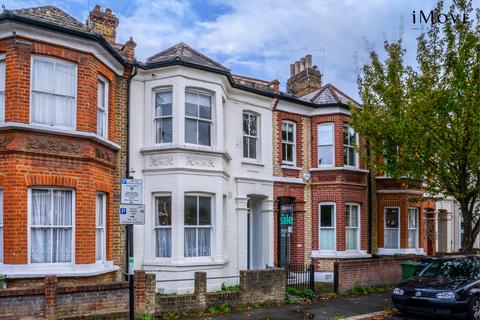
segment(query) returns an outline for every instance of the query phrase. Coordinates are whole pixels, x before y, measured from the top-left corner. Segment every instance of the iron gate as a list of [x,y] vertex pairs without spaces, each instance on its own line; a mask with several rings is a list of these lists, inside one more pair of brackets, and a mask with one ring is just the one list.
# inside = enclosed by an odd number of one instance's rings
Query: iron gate
[[310,264],[304,265],[306,264],[290,264],[283,266],[278,266],[284,268],[285,268],[286,280],[286,288],[291,287],[300,290],[304,290],[309,289],[315,292],[314,271],[314,266]]

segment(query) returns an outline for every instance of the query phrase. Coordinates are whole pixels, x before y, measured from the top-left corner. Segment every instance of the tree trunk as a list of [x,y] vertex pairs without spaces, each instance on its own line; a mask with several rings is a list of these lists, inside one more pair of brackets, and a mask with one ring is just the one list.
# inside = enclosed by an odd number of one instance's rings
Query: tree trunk
[[463,201],[464,202],[460,202],[461,212],[463,219],[464,224],[463,233],[462,249],[465,254],[472,254],[473,252],[473,247],[476,236],[476,235],[473,234],[472,217],[471,213],[468,209],[468,207],[467,203]]

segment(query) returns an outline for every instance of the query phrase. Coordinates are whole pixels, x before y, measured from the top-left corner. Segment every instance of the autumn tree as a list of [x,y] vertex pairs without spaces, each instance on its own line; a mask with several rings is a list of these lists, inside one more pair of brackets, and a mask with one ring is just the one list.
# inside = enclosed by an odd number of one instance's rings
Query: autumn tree
[[[374,50],[370,54],[369,63],[363,67],[358,78],[359,92],[364,108],[352,111],[354,128],[367,139],[372,156],[369,161],[371,166],[394,178],[422,184],[431,195],[453,196],[459,203],[464,222],[464,234],[462,246],[467,253],[472,252],[474,242],[480,230],[479,198],[480,186],[480,11],[473,9],[471,1],[455,0],[447,9],[441,0],[435,8],[433,17],[446,13],[447,22],[443,15],[440,24],[435,18],[427,30],[417,38],[416,66],[407,66],[404,60],[405,52],[401,41],[386,42],[384,46],[386,58],[382,59]],[[466,14],[470,19],[463,19]]]

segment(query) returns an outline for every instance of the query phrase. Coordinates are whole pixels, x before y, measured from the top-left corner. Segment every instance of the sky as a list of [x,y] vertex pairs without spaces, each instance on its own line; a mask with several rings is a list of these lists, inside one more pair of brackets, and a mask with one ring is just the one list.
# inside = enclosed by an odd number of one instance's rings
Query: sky
[[[381,53],[384,42],[402,38],[407,52],[405,58],[408,64],[415,64],[416,39],[424,29],[412,23],[412,10],[428,12],[434,8],[436,0],[222,0],[119,0],[113,1],[97,0],[0,0],[7,9],[45,5],[56,5],[83,22],[94,5],[98,3],[103,8],[110,7],[120,20],[117,35],[117,42],[123,43],[131,37],[137,44],[136,52],[137,60],[143,61],[148,57],[181,41],[231,69],[232,73],[267,80],[279,79],[282,91],[286,89],[286,81],[289,77],[289,65],[307,54],[312,54],[313,60],[323,75],[323,83],[332,83],[354,98],[359,98],[356,80],[359,67],[368,62],[368,52],[373,49]],[[474,8],[480,8],[480,0],[473,0]]]

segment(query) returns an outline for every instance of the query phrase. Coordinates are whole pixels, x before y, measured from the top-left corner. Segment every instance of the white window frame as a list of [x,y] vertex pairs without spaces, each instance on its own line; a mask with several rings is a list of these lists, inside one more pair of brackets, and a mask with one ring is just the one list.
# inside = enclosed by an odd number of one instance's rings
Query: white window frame
[[[335,165],[336,160],[335,155],[335,124],[332,122],[325,122],[323,123],[318,123],[317,126],[317,166],[320,167],[334,167]],[[319,142],[319,127],[323,126],[322,127],[329,126],[331,127],[332,139],[332,145],[331,143],[332,149],[332,163],[330,164],[319,164],[319,157],[320,159],[319,152],[320,148],[318,147],[325,146],[331,146],[329,145],[319,145],[318,140]]]
[[[384,222],[383,220],[384,232],[383,236],[384,238],[384,243],[383,247],[386,249],[395,250],[399,250],[401,247],[401,242],[400,244],[401,238],[401,211],[400,207],[396,206],[387,206],[385,207],[384,208]],[[398,247],[396,248],[386,248],[385,244],[385,230],[387,229],[392,230],[397,229],[398,231],[397,237],[398,239]],[[387,228],[386,225],[386,215],[387,209],[397,209],[398,228]]]
[[[168,145],[173,143],[174,135],[174,121],[173,117],[174,109],[173,101],[174,97],[174,92],[172,87],[161,87],[163,88],[158,88],[152,91],[152,106],[153,106],[152,110],[153,128],[152,133],[153,131],[153,139],[154,145]],[[170,92],[172,96],[172,108],[171,115],[167,116],[156,116],[156,95],[157,93],[161,93],[163,92]],[[172,137],[172,141],[170,142],[157,142],[157,130],[156,123],[157,121],[161,121],[163,119],[167,119],[170,118],[172,123],[172,131],[171,133]]]
[[[104,114],[103,121],[103,133],[99,133],[98,120],[98,112],[97,115],[97,134],[102,137],[106,139],[108,139],[108,134],[109,130],[108,123],[109,118],[108,116],[109,108],[108,102],[109,104],[109,81],[104,77],[100,75],[99,74],[98,81],[98,82],[102,82],[104,85],[105,90],[104,97],[104,106],[102,110],[102,107],[98,105],[98,96],[97,99],[97,113],[100,109]],[[98,93],[98,85],[97,87],[97,95]]]
[[[347,225],[347,221],[345,218],[345,250],[348,251],[357,251],[361,250],[361,242],[360,244],[361,238],[361,207],[359,203],[350,202],[346,202],[348,203],[344,203],[347,211],[347,206],[352,207],[357,207],[357,227],[348,227]],[[357,239],[356,244],[357,242],[357,248],[353,249],[347,249],[347,244],[346,237],[347,229],[356,229],[357,231]]]
[[[292,121],[287,120],[283,120],[282,123],[282,164],[295,167],[296,165],[296,146],[297,148],[296,139],[296,123]],[[283,129],[285,124],[287,127],[291,125],[293,128],[293,141],[288,141],[288,135],[286,140],[283,139]],[[292,147],[292,161],[290,161],[283,159],[283,153],[284,145],[291,145]]]
[[[30,123],[34,125],[47,127],[50,128],[55,128],[67,130],[72,131],[76,130],[77,119],[77,115],[78,83],[78,68],[77,64],[65,60],[38,55],[32,55],[30,63],[30,103],[29,108],[30,110],[29,115]],[[61,95],[59,96],[65,97],[69,97],[74,98],[73,123],[72,127],[71,126],[52,125],[40,123],[36,123],[32,121],[32,117],[33,113],[32,111],[33,91],[33,64],[34,60],[42,60],[52,62],[55,64],[60,63],[73,66],[75,70],[74,96],[69,96]],[[59,95],[53,93],[38,91],[38,92],[51,94],[54,95]]]
[[[355,150],[355,147],[358,147],[359,143],[359,136],[357,132],[350,125],[345,123],[342,128],[342,133],[343,157],[344,161],[343,162],[344,167],[357,168],[359,167],[359,158],[357,150]],[[344,138],[345,132],[345,130],[349,130],[347,131],[353,130],[354,134],[355,144],[354,146],[349,140],[350,144],[345,144]],[[353,148],[354,154],[354,165],[346,164],[350,161],[348,161],[349,157],[349,153],[347,153],[347,163],[345,163],[345,148]]]
[[[318,206],[318,233],[319,251],[322,252],[335,252],[337,249],[337,239],[336,232],[337,234],[336,221],[336,203],[334,202],[320,202]],[[321,231],[322,229],[335,230],[333,231],[334,237],[334,249],[331,250],[321,249]],[[321,224],[321,207],[323,206],[333,206],[333,227],[322,227]]]
[[[171,260],[174,255],[174,247],[175,249],[174,242],[174,225],[173,202],[173,197],[171,193],[155,193],[152,195],[153,201],[153,242],[154,244],[153,248],[154,252],[153,251],[153,256],[155,260],[167,261]],[[171,247],[170,249],[171,253],[171,257],[157,257],[157,246],[156,233],[158,229],[171,229]],[[170,197],[171,209],[171,223],[169,226],[161,225],[156,225],[157,205],[157,199],[162,197]]]
[[4,200],[3,202],[4,197],[3,190],[4,189],[0,188],[0,233],[2,241],[0,241],[0,264],[3,264],[4,258],[4,221],[4,215],[3,206]]
[[[214,136],[214,123],[213,119],[215,118],[214,99],[214,94],[207,92],[199,90],[192,89],[190,88],[186,88],[184,94],[185,100],[184,123],[184,129],[185,133],[184,136],[185,144],[195,146],[206,148],[212,148],[214,144],[213,138]],[[194,94],[209,96],[210,98],[210,103],[211,119],[201,118],[199,114],[198,117],[187,115],[186,110],[186,99],[187,93],[196,93]],[[199,143],[199,128],[198,121],[203,122],[208,122],[210,127],[210,145],[204,145]],[[186,119],[195,120],[197,124],[196,126],[197,134],[197,143],[187,142],[186,139]],[[173,112],[173,106],[172,108],[172,114]]]
[[[407,231],[408,229],[407,242],[408,248],[412,249],[416,249],[419,247],[418,234],[419,236],[418,230],[419,232],[419,208],[417,207],[408,207],[407,212]],[[411,212],[415,212],[416,216],[415,219],[415,223],[416,227],[415,228],[411,228],[410,223],[410,216]],[[413,231],[411,230],[415,230],[415,242],[414,247],[410,247],[410,231]]]
[[[5,56],[4,54],[0,54],[0,63],[3,63],[3,68],[4,69],[0,68],[0,72],[4,72],[2,76],[0,73],[0,79],[3,76],[3,80],[4,80],[2,85],[0,85],[0,94],[3,94],[4,100],[3,105],[4,106],[0,105],[0,123],[5,122],[6,102],[5,96],[6,94],[6,61]],[[1,88],[3,84],[3,91]]]
[[[75,240],[76,236],[76,193],[75,189],[60,187],[38,186],[33,186],[28,188],[28,213],[27,217],[28,231],[28,259],[27,261],[29,265],[47,266],[71,266],[75,264],[75,251],[76,245]],[[31,259],[31,247],[32,239],[31,232],[32,226],[31,222],[32,208],[32,189],[39,190],[53,190],[72,191],[72,245],[71,262],[40,263],[32,262]]]
[[[99,197],[101,197],[103,212],[100,214],[102,214],[103,222],[103,226],[99,226],[98,221],[96,218],[96,223],[95,231],[102,231],[101,235],[102,239],[102,245],[101,252],[102,256],[101,259],[98,259],[96,254],[96,260],[97,262],[101,262],[106,261],[106,226],[107,198],[107,194],[103,192],[97,192],[96,195],[96,216],[97,219],[98,210],[98,203]],[[97,242],[97,238],[94,239],[96,239],[95,243],[96,249],[97,250],[98,243]]]
[[[197,225],[185,225],[185,217],[183,217],[182,226],[183,232],[183,236],[185,239],[185,229],[189,228],[196,229],[196,247],[197,255],[189,257],[190,256],[185,256],[185,248],[186,244],[184,240],[184,245],[182,249],[182,254],[184,259],[188,260],[193,259],[199,259],[210,258],[214,256],[215,241],[214,229],[215,207],[215,195],[207,193],[184,193],[183,201],[185,201],[185,197],[190,196],[197,197]],[[198,256],[198,229],[200,228],[210,229],[210,256]],[[211,225],[199,225],[199,197],[209,197],[211,202],[211,208],[210,217]],[[185,214],[185,207],[184,212]]]
[[[260,159],[260,153],[259,155],[260,145],[260,138],[259,140],[260,132],[260,115],[257,113],[250,111],[243,111],[242,116],[242,158],[252,160],[256,160]],[[255,117],[256,125],[256,136],[245,133],[243,129],[243,124],[244,118],[243,120],[244,115],[246,115],[250,118],[251,117]],[[250,157],[250,149],[247,149],[248,153],[248,155],[246,158],[244,152],[243,154],[244,148],[244,138],[253,139],[255,140],[255,157]]]

